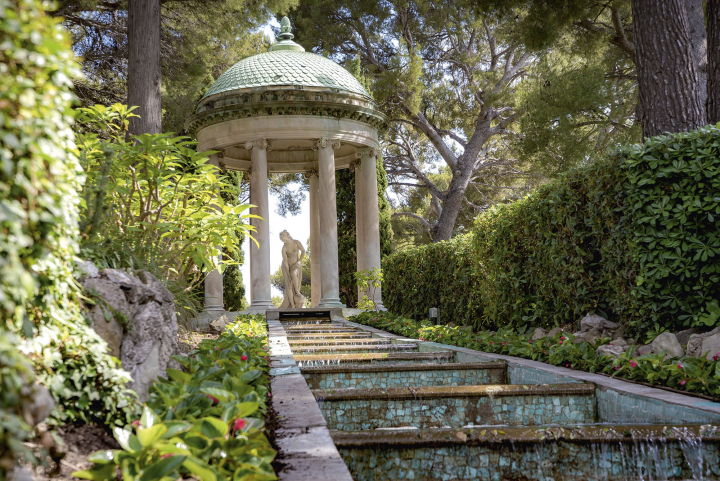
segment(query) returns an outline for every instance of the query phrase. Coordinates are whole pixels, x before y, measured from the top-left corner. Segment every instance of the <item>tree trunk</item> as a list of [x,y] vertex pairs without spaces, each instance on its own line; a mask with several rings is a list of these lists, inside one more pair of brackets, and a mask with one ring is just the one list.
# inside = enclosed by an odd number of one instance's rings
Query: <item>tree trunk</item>
[[685,0],[687,14],[688,16],[689,32],[695,59],[696,66],[698,70],[698,74],[701,105],[705,105],[707,98],[707,39],[705,21],[705,14],[703,6],[706,0]]
[[160,0],[128,0],[128,45],[129,51],[127,84],[128,92],[128,105],[139,107],[132,112],[140,116],[130,120],[129,127],[129,135],[136,135],[147,133],[161,133],[161,90],[160,35]]
[[707,122],[713,124],[720,122],[720,0],[707,0],[707,20],[708,54],[707,87],[708,98],[707,103]]
[[689,23],[684,0],[632,0],[633,26],[640,101],[642,105],[642,116],[641,121],[644,138],[662,134],[692,130],[705,125],[705,107],[701,101],[698,72],[689,31]]
[[442,212],[436,224],[432,230],[432,238],[433,242],[446,241],[451,239],[456,221],[462,207],[471,174],[471,172],[464,174],[458,173],[453,176],[447,191],[447,195],[442,205]]

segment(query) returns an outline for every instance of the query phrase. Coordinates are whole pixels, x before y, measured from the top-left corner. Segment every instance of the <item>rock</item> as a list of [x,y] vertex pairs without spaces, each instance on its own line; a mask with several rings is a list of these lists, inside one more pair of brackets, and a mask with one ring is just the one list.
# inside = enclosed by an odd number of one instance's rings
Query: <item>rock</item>
[[34,427],[43,422],[51,413],[55,405],[55,401],[47,388],[37,383],[33,383],[35,384],[23,386],[21,393],[26,400],[22,405],[23,417],[30,426]]
[[626,339],[620,338],[619,338],[612,341],[611,344],[615,346],[626,347],[626,349],[629,345],[627,341],[624,340]]
[[699,357],[705,354],[707,360],[712,360],[715,355],[720,353],[720,333],[718,333],[707,337],[703,340]]
[[603,332],[594,328],[587,331],[580,331],[573,334],[574,338],[574,343],[587,342],[592,342],[600,339],[604,337],[610,337],[608,336],[603,336]]
[[602,317],[596,314],[587,314],[580,322],[580,331],[583,332],[589,331],[592,329],[596,329],[602,332],[605,331],[613,331],[619,328],[619,324],[609,321]]
[[20,466],[16,465],[8,474],[7,481],[34,481],[33,475],[29,468],[24,466]]
[[88,261],[77,261],[76,264],[76,271],[77,269],[76,277],[93,278],[99,276],[99,270],[92,262]]
[[599,355],[603,355],[611,357],[618,357],[626,351],[627,347],[606,344],[599,347],[596,352]]
[[635,345],[638,343],[634,340],[636,339],[631,338],[627,340],[627,343],[630,345]]
[[679,343],[683,346],[687,345],[688,342],[691,335],[698,334],[701,332],[696,328],[693,328],[685,330],[676,333],[676,337]]
[[651,347],[648,345],[639,345],[634,349],[634,353],[638,356],[645,354],[651,354]]
[[653,353],[658,354],[662,353],[663,351],[667,351],[665,358],[666,359],[673,357],[681,357],[685,354],[683,349],[675,335],[669,332],[663,332],[654,339],[650,345],[650,348]]
[[120,359],[120,351],[125,330],[132,317],[132,309],[126,298],[124,290],[116,283],[102,276],[81,279],[80,282],[87,294],[96,304],[89,309],[89,316],[92,321],[91,325],[101,338],[108,343],[108,353]]
[[687,356],[697,358],[701,357],[702,353],[702,346],[704,339],[705,339],[714,335],[720,333],[720,326],[706,333],[698,334],[694,334],[690,335],[685,351]]
[[548,332],[547,337],[553,337],[558,334],[564,331],[561,328],[557,327],[556,327],[554,328]]
[[228,319],[224,314],[217,319],[211,322],[210,322],[209,326],[214,330],[217,332],[224,332],[225,328],[229,323]]
[[536,328],[532,337],[533,342],[534,341],[547,336],[547,331],[541,328]]

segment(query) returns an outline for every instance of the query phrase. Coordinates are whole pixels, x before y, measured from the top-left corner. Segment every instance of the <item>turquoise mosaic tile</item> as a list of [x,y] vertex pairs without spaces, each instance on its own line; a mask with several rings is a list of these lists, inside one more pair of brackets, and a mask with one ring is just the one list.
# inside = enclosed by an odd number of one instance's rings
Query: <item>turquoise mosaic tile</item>
[[317,400],[330,429],[349,431],[354,431],[403,426],[410,426],[422,428],[433,427],[461,427],[467,425],[509,425],[524,426],[590,423],[595,421],[595,401],[593,396],[563,395],[559,396],[545,395],[526,395],[528,396],[476,397],[449,397],[425,399],[407,399],[389,400],[383,399],[361,400]]
[[373,388],[387,388],[411,386],[415,387],[436,386],[455,386],[472,385],[503,384],[505,379],[504,369],[499,368],[491,369],[436,370],[424,371],[392,371],[321,373],[303,374],[308,384],[311,389]]
[[373,448],[339,448],[340,453],[356,481],[407,480],[530,480],[553,481],[576,480],[599,480],[618,481],[656,479],[676,480],[697,479],[720,480],[720,453],[717,444],[667,443],[651,442],[586,444],[563,442],[529,445],[456,445],[433,447],[395,447],[379,449]]

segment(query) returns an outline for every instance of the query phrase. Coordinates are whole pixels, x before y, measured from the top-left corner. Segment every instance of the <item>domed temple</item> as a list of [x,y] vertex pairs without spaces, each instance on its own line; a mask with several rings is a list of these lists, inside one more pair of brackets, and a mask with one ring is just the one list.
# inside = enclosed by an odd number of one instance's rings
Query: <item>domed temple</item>
[[[378,134],[387,127],[387,118],[378,111],[370,95],[355,77],[341,66],[328,59],[310,52],[294,42],[289,20],[285,16],[282,20],[279,41],[266,52],[240,61],[219,77],[200,101],[194,115],[185,123],[188,131],[196,133],[199,151],[215,150],[220,152],[211,157],[211,162],[224,169],[247,171],[250,175],[250,203],[257,206],[250,211],[263,219],[252,219],[259,247],[250,242],[251,291],[249,311],[261,312],[274,307],[271,302],[268,173],[303,173],[309,180],[312,307],[340,307],[335,169],[349,168],[355,171],[356,193],[357,270],[380,268],[380,246],[376,159],[379,153]],[[216,270],[206,278],[205,311],[223,311],[222,277]],[[381,305],[381,292],[377,289],[374,301]]]

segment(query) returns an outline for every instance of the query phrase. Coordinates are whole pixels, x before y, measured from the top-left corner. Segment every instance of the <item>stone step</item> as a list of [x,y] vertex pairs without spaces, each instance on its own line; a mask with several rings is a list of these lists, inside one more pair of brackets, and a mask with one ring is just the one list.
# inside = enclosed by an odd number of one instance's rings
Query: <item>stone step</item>
[[504,425],[527,426],[557,424],[564,425],[596,422],[595,386],[589,383],[569,383],[548,385],[488,385],[357,389],[313,390],[314,397],[321,403],[321,409],[330,429],[349,431],[412,426],[420,428],[439,427],[459,428],[466,425]]
[[358,353],[383,352],[416,351],[419,347],[414,343],[406,344],[378,344],[356,345],[336,345],[320,346],[316,345],[306,346],[291,346],[293,353],[302,354],[317,354],[324,353],[329,354],[336,353]]
[[310,367],[330,365],[361,364],[374,364],[379,363],[383,364],[408,363],[432,363],[451,362],[454,358],[454,353],[447,351],[435,352],[389,353],[370,353],[348,354],[310,354],[302,355],[296,354],[293,356],[299,367]]
[[611,481],[649,479],[683,480],[720,478],[720,426],[680,426],[598,425],[596,426],[519,428],[515,427],[411,430],[330,431],[333,440],[355,480],[451,479],[456,480],[499,479],[548,480],[607,480]]
[[390,388],[411,386],[415,387],[426,386],[448,386],[498,384],[506,384],[506,373],[507,365],[503,362],[476,363],[398,364],[320,366],[316,367],[302,367],[301,371],[310,389],[376,388]]
[[288,341],[320,339],[364,339],[373,337],[371,333],[359,332],[349,332],[327,333],[307,333],[301,334],[300,333],[286,333]]
[[393,339],[379,338],[368,338],[350,339],[326,338],[324,339],[316,339],[288,340],[288,342],[291,347],[298,346],[308,346],[315,345],[319,346],[328,345],[359,345],[374,344],[378,345],[391,344]]
[[327,318],[298,318],[300,319],[284,320],[280,321],[283,326],[304,325],[327,325],[331,323],[331,320]]
[[298,325],[288,326],[284,328],[287,334],[294,333],[323,333],[328,334],[346,332],[350,333],[353,332],[357,332],[357,329],[352,327],[339,326],[330,324],[331,325]]

